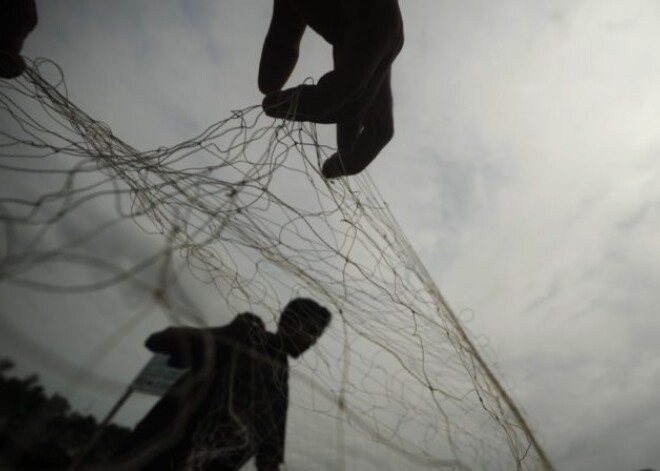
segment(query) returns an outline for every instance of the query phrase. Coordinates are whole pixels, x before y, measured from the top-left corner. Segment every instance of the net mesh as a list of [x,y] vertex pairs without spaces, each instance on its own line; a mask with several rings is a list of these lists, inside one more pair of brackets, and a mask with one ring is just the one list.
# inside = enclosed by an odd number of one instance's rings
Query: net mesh
[[[37,60],[20,79],[0,82],[0,173],[4,174],[0,198],[1,241],[0,286],[17,296],[33,292],[85,296],[98,291],[129,290],[137,301],[121,308],[129,316],[126,322],[107,317],[113,332],[97,340],[98,353],[109,350],[153,306],[177,324],[218,325],[218,317],[190,294],[190,285],[226,313],[253,311],[272,324],[285,304],[295,295],[310,296],[334,312],[333,322],[317,346],[292,366],[285,469],[350,469],[550,469],[550,465],[518,409],[487,366],[461,322],[455,317],[366,172],[354,177],[326,182],[319,173],[320,164],[335,150],[322,144],[314,124],[269,119],[257,106],[234,112],[193,138],[172,146],[140,151],[115,136],[107,125],[93,119],[69,101],[62,72],[51,61]],[[131,244],[129,236],[148,241],[110,256],[110,246]]]

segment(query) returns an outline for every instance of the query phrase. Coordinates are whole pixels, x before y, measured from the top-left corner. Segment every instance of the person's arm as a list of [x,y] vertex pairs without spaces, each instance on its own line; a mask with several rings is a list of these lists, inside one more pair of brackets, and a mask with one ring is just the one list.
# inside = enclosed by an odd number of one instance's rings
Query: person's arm
[[168,363],[172,367],[197,369],[212,360],[226,358],[228,349],[234,349],[247,344],[250,333],[256,334],[265,331],[265,326],[260,318],[250,313],[243,313],[238,315],[227,325],[214,328],[170,327],[153,334],[146,341],[144,346],[153,352],[165,354],[170,356]]
[[306,25],[290,7],[287,0],[274,0],[274,6],[272,20],[263,46],[259,68],[258,85],[261,93],[268,94],[281,90],[292,72],[298,60],[299,46]]
[[146,340],[145,345],[152,352],[165,354],[170,356],[168,363],[170,366],[178,368],[191,368],[195,369],[201,367],[205,361],[205,352],[209,352],[207,345],[211,347],[212,343],[210,333],[207,329],[203,329],[188,327],[169,327],[162,331],[153,334]]
[[[334,70],[322,76],[317,85],[303,85],[268,95],[264,100],[263,105],[267,115],[299,121],[309,121],[325,123],[344,121],[351,118],[336,112],[348,103],[354,101],[367,92],[369,85],[382,83],[376,75],[384,76],[389,70],[389,66],[401,49],[403,42],[403,31],[399,8],[396,0],[343,0],[342,5],[347,19],[348,29],[342,45],[334,45],[341,49]],[[292,100],[296,100],[295,115],[292,115]],[[353,109],[350,114],[355,114]]]

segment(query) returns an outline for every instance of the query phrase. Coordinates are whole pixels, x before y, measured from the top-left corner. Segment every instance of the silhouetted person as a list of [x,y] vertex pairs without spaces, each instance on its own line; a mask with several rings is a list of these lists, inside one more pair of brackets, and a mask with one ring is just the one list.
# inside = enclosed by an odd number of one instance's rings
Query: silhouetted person
[[[258,86],[266,96],[263,102],[264,111],[270,116],[294,120],[322,123],[337,123],[337,152],[324,163],[322,173],[327,178],[357,174],[365,168],[391,139],[394,133],[390,77],[391,65],[401,49],[404,41],[402,20],[397,0],[274,0],[273,15],[260,60]],[[292,72],[298,59],[299,45],[306,26],[309,26],[333,46],[334,69],[320,78],[317,85],[303,85],[281,91]]]
[[35,27],[37,23],[37,14],[34,0],[2,0],[0,3],[0,78],[14,78],[20,75],[25,69],[26,65],[23,59],[20,55],[24,41],[28,35]]
[[239,314],[230,324],[217,328],[169,328],[149,336],[145,345],[152,351],[170,355],[170,366],[191,368],[151,410],[133,430],[112,469],[154,471],[186,469],[222,471],[237,470],[254,455],[258,471],[277,470],[283,461],[288,400],[288,356],[298,357],[316,342],[330,321],[330,312],[312,300],[299,298],[290,302],[281,314],[276,334],[267,332],[260,318],[250,313]]

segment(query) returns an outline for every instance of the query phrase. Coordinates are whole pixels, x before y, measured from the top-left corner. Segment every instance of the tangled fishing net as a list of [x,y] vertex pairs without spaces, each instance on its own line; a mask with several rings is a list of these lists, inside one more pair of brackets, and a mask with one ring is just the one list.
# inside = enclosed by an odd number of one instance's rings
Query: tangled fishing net
[[[270,120],[257,106],[238,111],[191,139],[170,147],[138,151],[70,102],[62,75],[48,81],[42,76],[58,69],[48,61],[37,61],[17,80],[0,82],[0,173],[4,174],[0,195],[0,287],[5,295],[83,296],[113,289],[133,300],[120,308],[128,322],[115,322],[114,333],[98,340],[99,351],[106,351],[149,311],[168,316],[170,324],[219,325],[240,311],[253,311],[271,325],[284,305],[297,294],[313,298],[334,312],[333,323],[316,347],[292,366],[285,469],[384,469],[525,470],[550,469],[550,465],[518,409],[486,365],[466,331],[447,304],[367,174],[327,183],[319,174],[320,165],[334,150],[321,144],[314,124]],[[192,285],[218,308],[211,311],[189,293]],[[114,256],[98,247],[128,246]],[[136,231],[135,242],[127,237]]]

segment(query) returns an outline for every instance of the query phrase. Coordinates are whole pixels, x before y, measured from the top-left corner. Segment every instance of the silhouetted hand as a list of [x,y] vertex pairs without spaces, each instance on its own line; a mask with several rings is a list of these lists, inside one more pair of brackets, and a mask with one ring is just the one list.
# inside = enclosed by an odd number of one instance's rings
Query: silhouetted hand
[[25,70],[26,65],[20,54],[24,41],[28,35],[35,27],[37,23],[37,17],[36,6],[34,0],[3,0],[0,4],[0,77],[10,79],[18,76]]
[[[327,178],[358,174],[373,160],[393,136],[392,98],[390,80],[390,69],[403,44],[403,27],[397,0],[274,0],[273,15],[262,53],[259,71],[259,88],[266,96],[263,101],[263,108],[269,116],[299,121],[310,121],[320,123],[337,123],[337,152],[324,163],[322,173]],[[324,75],[316,85],[307,85],[281,90],[297,63],[300,40],[307,24],[333,45],[334,70]]]

